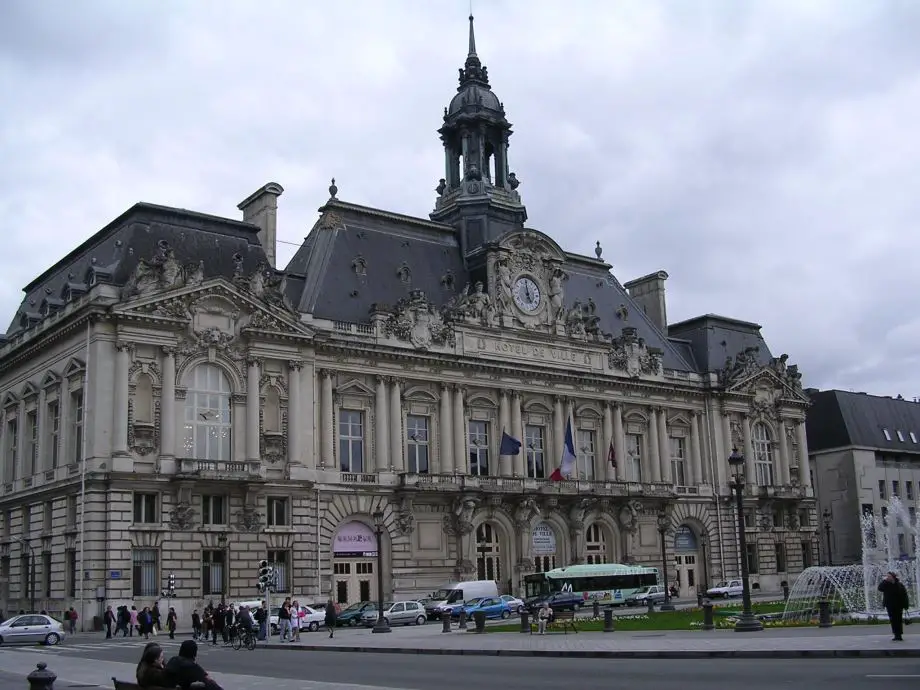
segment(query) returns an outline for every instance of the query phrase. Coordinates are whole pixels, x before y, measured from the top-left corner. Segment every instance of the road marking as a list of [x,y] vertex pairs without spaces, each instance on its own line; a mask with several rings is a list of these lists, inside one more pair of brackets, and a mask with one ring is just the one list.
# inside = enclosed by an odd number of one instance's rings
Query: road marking
[[867,675],[866,678],[877,679],[893,679],[916,678],[920,678],[920,674],[876,674],[872,675]]

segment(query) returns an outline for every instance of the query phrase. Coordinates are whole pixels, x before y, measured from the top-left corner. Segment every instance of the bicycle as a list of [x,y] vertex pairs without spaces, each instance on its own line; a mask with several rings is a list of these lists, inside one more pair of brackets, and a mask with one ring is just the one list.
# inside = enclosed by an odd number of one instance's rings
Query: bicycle
[[251,651],[256,649],[257,637],[254,631],[250,629],[243,629],[238,626],[234,626],[235,629],[232,635],[232,640],[233,648],[238,651],[245,646],[247,650]]

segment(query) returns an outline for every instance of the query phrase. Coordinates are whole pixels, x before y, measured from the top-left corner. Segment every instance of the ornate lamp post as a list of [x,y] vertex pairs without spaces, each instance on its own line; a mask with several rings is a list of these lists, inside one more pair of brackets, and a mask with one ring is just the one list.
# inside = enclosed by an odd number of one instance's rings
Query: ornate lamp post
[[225,603],[229,588],[229,576],[230,572],[229,553],[227,546],[227,533],[221,532],[216,536],[222,559],[221,588],[221,604]]
[[746,632],[763,631],[763,624],[753,616],[750,589],[749,574],[743,504],[744,481],[743,470],[745,462],[744,456],[734,447],[728,461],[734,475],[733,488],[735,492],[738,524],[738,534],[741,566],[742,586],[742,600],[743,608],[742,613],[735,626],[735,632]]
[[660,611],[674,611],[676,607],[671,603],[668,573],[666,545],[666,536],[671,524],[671,517],[666,506],[662,504],[657,516],[657,524],[660,537],[661,553],[663,569],[663,581],[665,589],[665,595],[664,600],[660,607]]
[[374,633],[390,633],[391,629],[384,617],[383,565],[382,546],[382,537],[384,525],[384,515],[383,511],[379,510],[373,514],[377,544],[377,574],[378,596],[378,619],[372,631]]
[[703,570],[702,593],[705,594],[708,590],[708,582],[709,578],[708,565],[709,552],[708,554],[709,544],[705,534],[701,536],[700,543],[702,552]]
[[832,556],[831,528],[832,530],[832,515],[829,509],[825,509],[822,514],[826,540],[826,556],[827,560],[826,565],[831,566],[833,561]]

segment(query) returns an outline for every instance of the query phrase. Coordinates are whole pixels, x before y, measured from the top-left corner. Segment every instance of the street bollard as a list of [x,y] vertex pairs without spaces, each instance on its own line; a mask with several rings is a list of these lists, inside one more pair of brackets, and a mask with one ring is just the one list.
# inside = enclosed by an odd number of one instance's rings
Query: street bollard
[[599,603],[596,599],[593,603],[593,618],[597,620],[600,616],[600,607]]
[[461,608],[459,612],[459,623],[458,630],[465,630],[467,629],[465,609]]
[[475,633],[484,633],[485,627],[486,617],[485,612],[481,611],[476,611],[473,613],[473,617],[475,625]]
[[451,632],[451,618],[449,614],[447,615],[442,615],[442,633],[447,633]]
[[29,690],[54,690],[54,683],[56,679],[56,675],[47,669],[46,663],[37,663],[37,670],[33,671],[26,677],[29,684]]
[[603,632],[607,633],[610,632],[614,632],[614,628],[613,613],[612,608],[607,607],[604,611],[604,625]]
[[784,583],[782,586],[783,598],[784,601],[788,601],[789,597],[790,589],[788,585],[789,584]]
[[530,627],[529,612],[525,609],[520,615],[521,624],[520,629],[520,633],[530,633]]
[[833,624],[831,620],[830,609],[830,602],[825,599],[819,600],[819,621],[818,628],[830,628]]
[[712,603],[708,601],[702,605],[703,613],[703,629],[708,631],[714,629],[713,611],[713,607]]
[[647,602],[647,613],[649,614],[653,614],[655,610],[654,605],[654,600],[648,597]]
[[703,597],[702,593],[697,593],[697,603],[698,607],[702,607],[703,605]]

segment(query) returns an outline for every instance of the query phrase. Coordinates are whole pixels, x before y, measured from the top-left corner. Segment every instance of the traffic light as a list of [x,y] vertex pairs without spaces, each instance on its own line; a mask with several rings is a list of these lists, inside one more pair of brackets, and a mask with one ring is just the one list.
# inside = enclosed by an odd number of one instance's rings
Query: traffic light
[[272,574],[272,570],[267,560],[261,560],[259,564],[258,579],[257,588],[259,592],[265,591],[270,585]]
[[167,577],[166,588],[162,592],[162,596],[168,598],[172,598],[175,596],[176,588],[176,578],[174,574],[170,573]]

